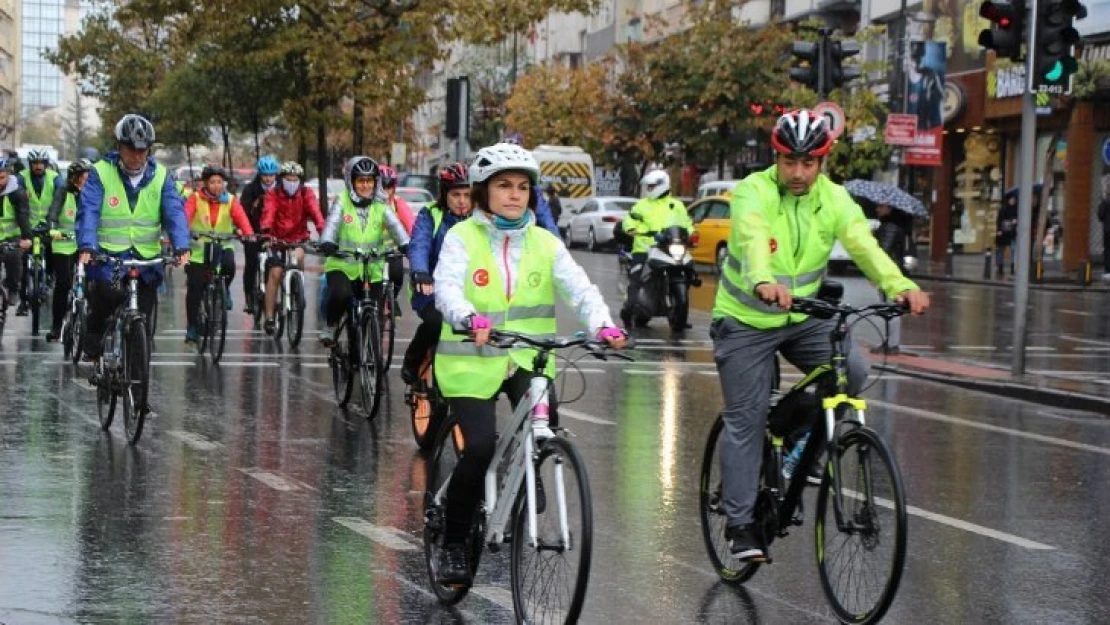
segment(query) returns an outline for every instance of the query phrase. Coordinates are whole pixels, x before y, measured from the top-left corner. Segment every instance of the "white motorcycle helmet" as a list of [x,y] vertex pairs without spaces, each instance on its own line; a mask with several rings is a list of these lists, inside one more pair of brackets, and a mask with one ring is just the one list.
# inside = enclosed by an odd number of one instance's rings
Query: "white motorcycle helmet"
[[655,170],[644,175],[640,182],[641,187],[645,196],[652,199],[656,199],[671,191],[670,178],[666,171],[662,170]]

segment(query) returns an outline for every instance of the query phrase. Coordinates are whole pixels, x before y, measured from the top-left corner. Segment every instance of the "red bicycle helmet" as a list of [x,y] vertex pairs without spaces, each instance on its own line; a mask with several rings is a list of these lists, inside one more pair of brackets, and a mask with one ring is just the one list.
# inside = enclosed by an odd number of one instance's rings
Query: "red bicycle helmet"
[[467,187],[471,186],[468,176],[466,166],[460,162],[456,162],[442,168],[439,172],[439,176],[441,192],[445,192],[455,188]]
[[398,180],[398,176],[395,170],[391,166],[383,165],[379,167],[381,184],[383,188],[391,188],[397,185]]
[[822,157],[828,154],[833,144],[833,138],[828,129],[827,119],[807,109],[800,109],[783,114],[777,122],[771,136],[772,147],[778,152],[786,155]]

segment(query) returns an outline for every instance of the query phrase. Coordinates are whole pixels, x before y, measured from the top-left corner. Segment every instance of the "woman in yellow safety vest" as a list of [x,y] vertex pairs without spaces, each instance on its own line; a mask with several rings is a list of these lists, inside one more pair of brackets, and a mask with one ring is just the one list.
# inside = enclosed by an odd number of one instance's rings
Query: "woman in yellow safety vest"
[[[502,143],[480,149],[469,168],[475,210],[471,218],[454,226],[446,235],[434,275],[437,308],[443,313],[444,322],[435,361],[437,384],[459,422],[466,444],[447,491],[445,545],[439,556],[438,576],[441,584],[469,583],[471,575],[465,545],[475,509],[482,494],[483,478],[495,449],[496,397],[504,391],[515,406],[528,389],[534,350],[483,349],[493,329],[552,336],[556,333],[555,291],[575,310],[581,323],[614,348],[623,348],[627,336],[613,323],[610,312],[599,291],[556,236],[535,225],[536,194],[532,191],[538,183],[539,167],[531,153],[520,146]],[[551,428],[541,423],[532,424],[537,437],[551,436]],[[475,342],[463,342],[453,328],[468,329]],[[556,401],[551,398],[551,425],[557,424]]]

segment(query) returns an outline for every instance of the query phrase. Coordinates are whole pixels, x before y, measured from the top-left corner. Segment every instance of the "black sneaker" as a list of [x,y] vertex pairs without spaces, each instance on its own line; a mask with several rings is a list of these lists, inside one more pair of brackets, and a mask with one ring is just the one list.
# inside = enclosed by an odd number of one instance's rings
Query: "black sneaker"
[[633,321],[631,312],[623,308],[620,312],[620,316],[622,323],[625,327],[626,330],[631,330],[633,327]]
[[440,550],[437,569],[437,580],[440,585],[448,586],[469,585],[472,579],[466,547],[464,543],[452,543],[446,545]]
[[276,322],[273,318],[269,318],[265,320],[264,327],[265,333],[269,336],[273,336],[276,330]]
[[25,303],[21,302],[18,307],[16,313],[16,317],[23,317],[28,315],[29,310],[29,306]]
[[734,526],[726,528],[726,536],[732,556],[744,562],[762,562],[766,560],[766,556],[761,539],[758,534],[754,524],[748,524],[740,526]]
[[57,342],[59,339],[59,332],[52,331],[46,334],[45,339],[48,342]]

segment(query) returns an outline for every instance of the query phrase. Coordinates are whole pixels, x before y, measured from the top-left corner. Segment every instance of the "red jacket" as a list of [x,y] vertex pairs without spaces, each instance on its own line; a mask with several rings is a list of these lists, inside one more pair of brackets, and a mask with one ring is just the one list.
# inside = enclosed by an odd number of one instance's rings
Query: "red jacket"
[[[207,193],[200,191],[191,194],[186,201],[185,206],[187,221],[191,228],[198,203],[203,195],[204,200],[209,202],[209,211],[212,225],[215,225],[219,215],[220,204],[218,200],[214,200],[208,197]],[[246,214],[237,197],[231,196],[231,217],[235,226],[243,236],[250,236],[255,233]]]
[[399,195],[394,195],[392,199],[394,210],[405,229],[411,237],[416,217],[408,203]]
[[261,221],[261,230],[279,240],[287,242],[300,242],[310,239],[308,227],[309,220],[313,223],[318,234],[323,232],[325,224],[315,193],[309,188],[302,185],[294,195],[290,196],[283,191],[279,181],[278,185],[266,193]]

